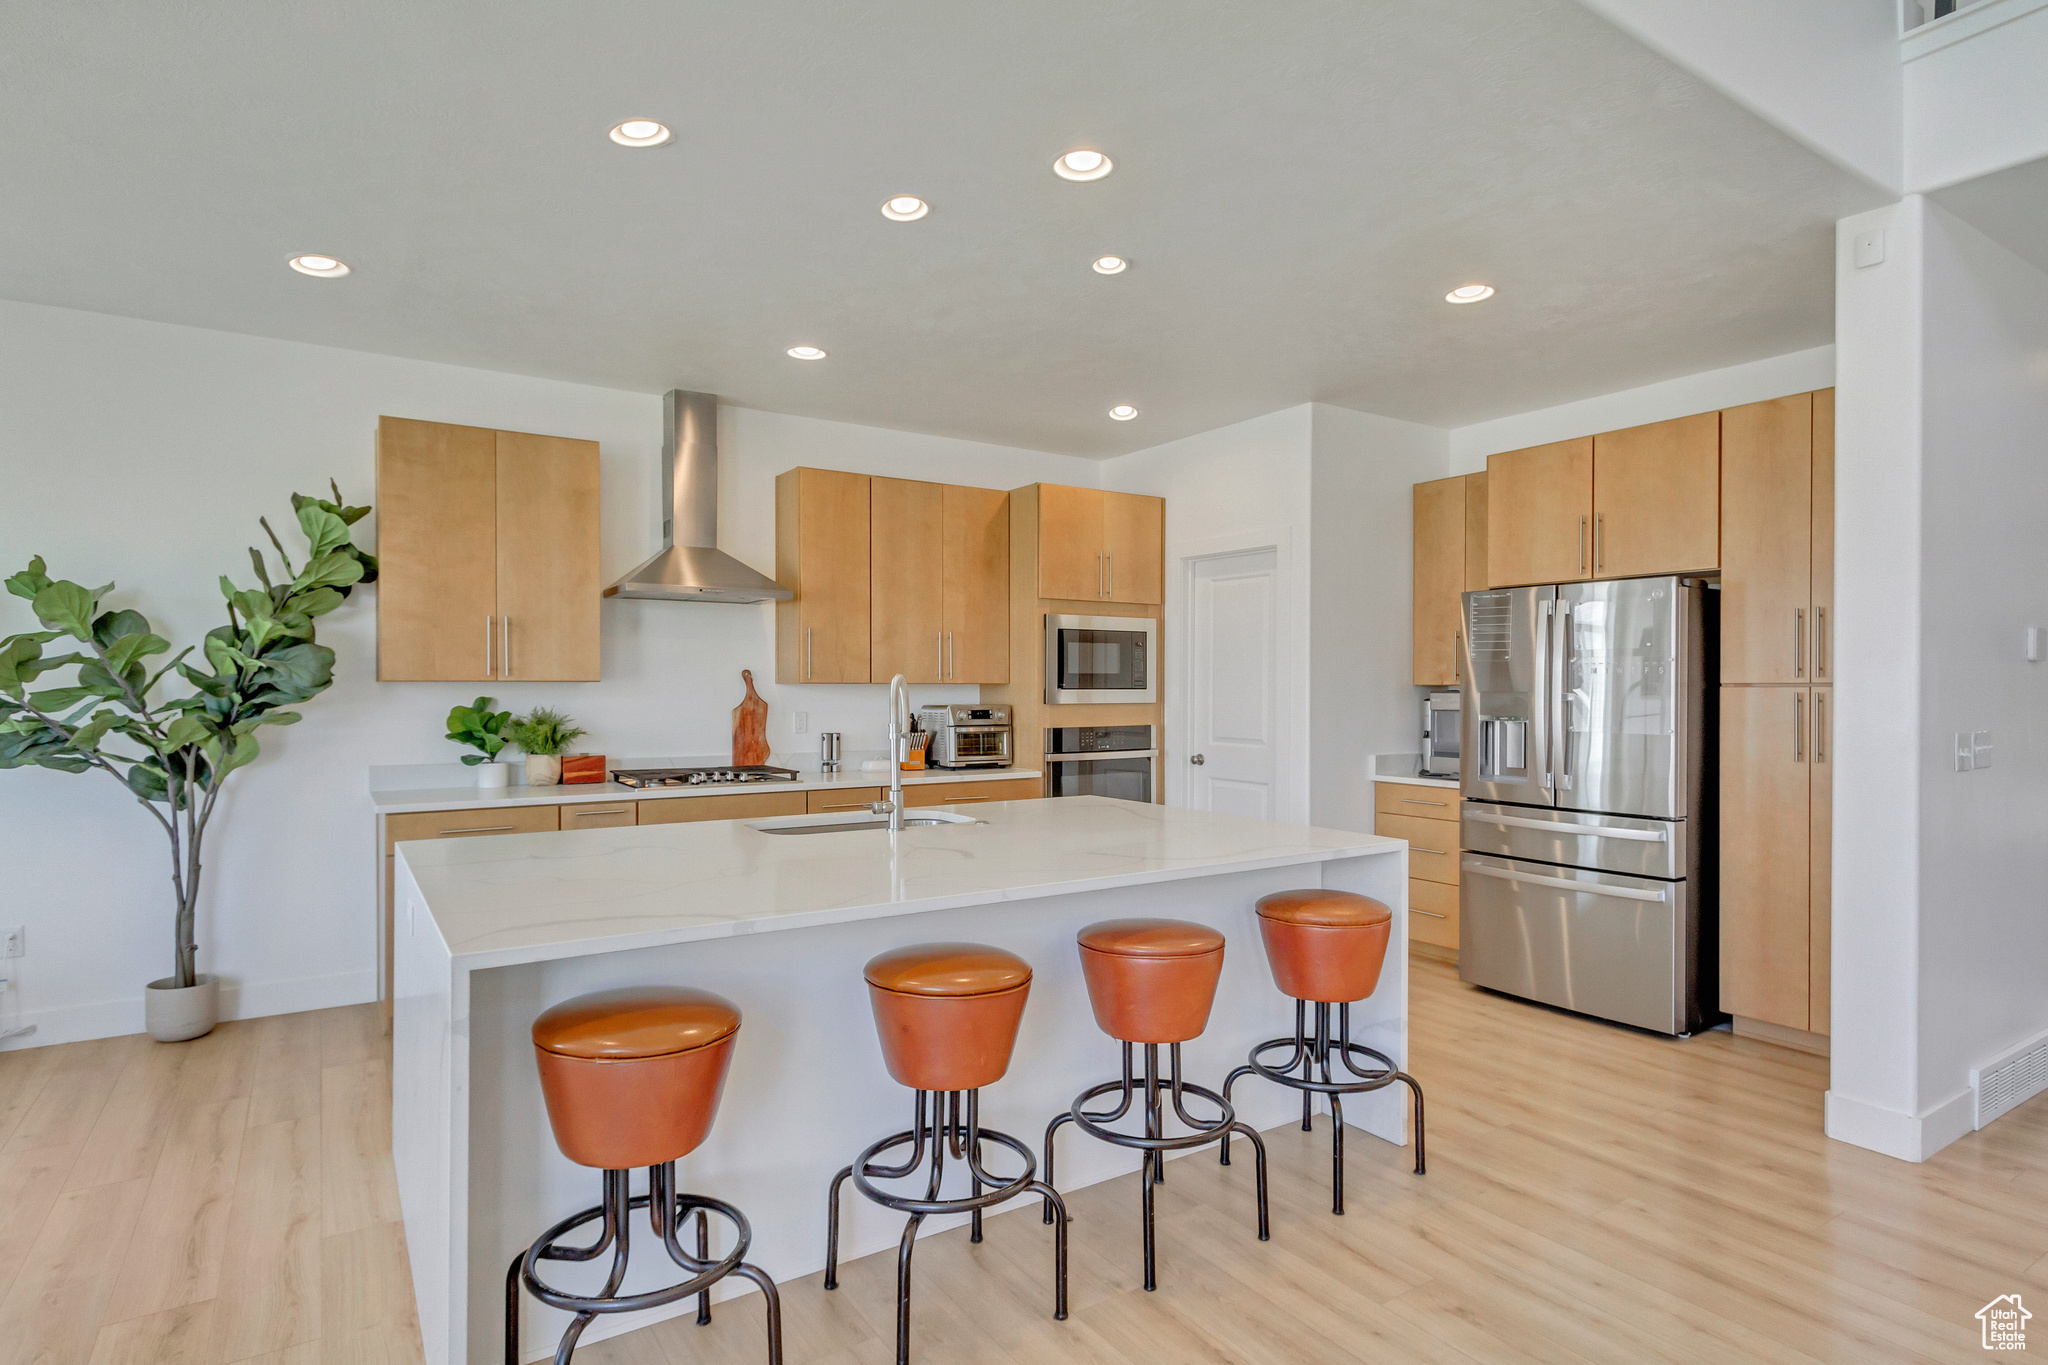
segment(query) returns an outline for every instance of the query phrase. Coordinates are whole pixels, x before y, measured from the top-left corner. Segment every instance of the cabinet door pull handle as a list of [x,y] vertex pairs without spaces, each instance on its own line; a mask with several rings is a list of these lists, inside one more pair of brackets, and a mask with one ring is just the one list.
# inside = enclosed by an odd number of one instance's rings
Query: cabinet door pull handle
[[939,632],[934,636],[938,651],[937,676],[939,681],[944,681],[946,676],[945,659],[944,632]]
[[947,676],[949,680],[957,681],[957,648],[954,638],[954,632],[948,630],[945,635],[947,654]]
[[442,836],[491,832],[508,832],[513,830],[514,826],[473,827],[437,830],[437,837]]
[[1595,523],[1595,573],[1604,572],[1604,513],[1596,514]]
[[1442,913],[1429,911],[1414,907],[1410,907],[1409,913],[1441,919],[1447,919],[1448,917]]
[[1462,631],[1454,632],[1454,683],[1462,683]]
[[1582,576],[1586,571],[1586,540],[1587,518],[1582,515],[1579,519],[1579,542],[1578,571]]
[[1824,680],[1827,676],[1826,651],[1827,627],[1827,612],[1825,607],[1816,607],[1815,613],[1814,651],[1815,680]]
[[1816,764],[1825,762],[1826,725],[1825,714],[1825,694],[1817,689],[1814,698],[1815,705],[1814,710],[1813,740],[1814,760]]
[[814,652],[812,642],[813,628],[806,626],[805,631],[805,680],[810,681],[812,677],[812,666],[814,658]]
[[1113,552],[1108,552],[1105,556],[1107,579],[1107,584],[1105,596],[1113,598],[1114,594],[1114,559]]
[[494,616],[487,614],[486,619],[486,679],[495,677],[495,643],[493,635]]
[[1420,799],[1406,798],[1398,798],[1404,804],[1414,804],[1439,807],[1444,807],[1447,803],[1442,801],[1433,801]]
[[1794,617],[1794,678],[1805,678],[1805,608],[1795,608]]
[[501,618],[502,622],[500,631],[503,662],[502,676],[507,679],[513,678],[511,635],[511,617],[507,615]]
[[1795,762],[1804,762],[1804,697],[1802,693],[1794,693],[1795,709],[1794,723],[1795,740]]
[[1098,600],[1106,596],[1104,565],[1104,554],[1098,551]]

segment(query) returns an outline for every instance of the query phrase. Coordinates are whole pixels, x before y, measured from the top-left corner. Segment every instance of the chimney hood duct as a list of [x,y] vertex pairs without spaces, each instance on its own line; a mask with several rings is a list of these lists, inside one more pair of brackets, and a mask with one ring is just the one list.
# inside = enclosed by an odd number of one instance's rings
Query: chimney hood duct
[[663,490],[664,494],[664,548],[605,591],[604,596],[681,602],[748,603],[789,600],[794,593],[717,548],[718,419],[716,395],[672,390],[664,396]]

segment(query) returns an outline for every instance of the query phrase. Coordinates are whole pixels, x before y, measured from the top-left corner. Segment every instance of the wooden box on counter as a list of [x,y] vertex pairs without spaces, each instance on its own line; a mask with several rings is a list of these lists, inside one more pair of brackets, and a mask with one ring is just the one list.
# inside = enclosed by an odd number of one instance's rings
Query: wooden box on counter
[[595,783],[604,783],[608,777],[608,761],[605,755],[565,755],[562,759],[560,782],[564,785]]

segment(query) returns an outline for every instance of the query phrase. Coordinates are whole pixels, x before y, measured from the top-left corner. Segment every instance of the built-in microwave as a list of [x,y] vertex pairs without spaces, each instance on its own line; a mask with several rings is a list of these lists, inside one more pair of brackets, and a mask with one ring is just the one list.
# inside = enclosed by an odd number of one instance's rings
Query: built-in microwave
[[1045,618],[1045,702],[1052,704],[1149,703],[1156,701],[1157,621],[1151,618],[1083,616],[1048,614]]

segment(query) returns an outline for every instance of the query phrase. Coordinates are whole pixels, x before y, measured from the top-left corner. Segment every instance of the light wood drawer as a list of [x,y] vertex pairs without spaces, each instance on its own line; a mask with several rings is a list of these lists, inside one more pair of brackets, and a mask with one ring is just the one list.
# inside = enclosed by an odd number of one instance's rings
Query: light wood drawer
[[905,788],[906,806],[913,807],[953,804],[996,802],[1038,798],[1043,794],[1039,779],[1011,779],[1004,780],[962,781],[928,784]]
[[561,808],[561,826],[563,830],[632,826],[637,823],[637,802],[623,802],[565,806]]
[[884,789],[880,787],[851,787],[826,790],[816,790],[803,794],[808,797],[807,813],[816,814],[858,811],[883,798]]
[[1409,884],[1409,932],[1412,940],[1455,950],[1459,944],[1459,886],[1411,877]]
[[754,819],[807,813],[803,792],[776,792],[644,800],[638,802],[637,824],[648,825],[739,819]]
[[504,808],[460,810],[391,815],[386,817],[386,852],[397,842],[455,837],[473,837],[509,833],[553,832],[560,829],[559,808],[552,805]]
[[1375,812],[1431,819],[1455,819],[1458,814],[1460,796],[1456,790],[1424,787],[1408,784],[1375,782]]
[[1410,845],[1409,869],[1411,876],[1455,886],[1459,880],[1458,857],[1459,825],[1455,820],[1419,819],[1405,816],[1381,814],[1375,817],[1375,832],[1384,836],[1407,840]]

